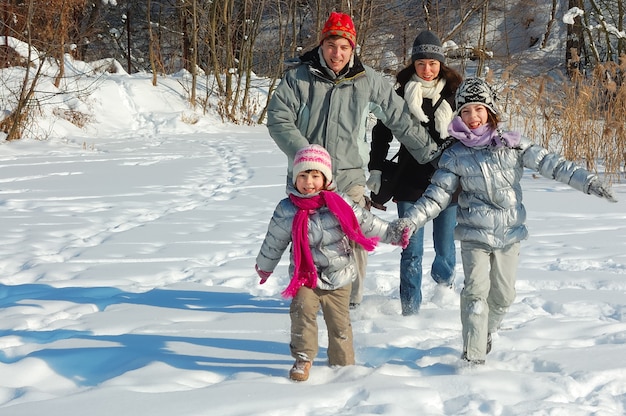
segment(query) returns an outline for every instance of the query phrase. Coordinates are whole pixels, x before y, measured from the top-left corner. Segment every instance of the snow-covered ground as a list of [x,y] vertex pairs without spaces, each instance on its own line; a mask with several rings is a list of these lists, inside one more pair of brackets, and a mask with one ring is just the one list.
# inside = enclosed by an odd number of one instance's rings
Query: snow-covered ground
[[[528,173],[523,180],[531,237],[523,243],[517,286],[518,294],[485,366],[471,369],[460,366],[461,341],[458,294],[462,286],[462,267],[458,261],[455,295],[433,300],[434,285],[427,272],[434,251],[427,231],[423,310],[417,317],[401,317],[398,290],[400,248],[382,245],[370,255],[363,304],[352,313],[357,365],[344,368],[327,367],[325,326],[320,316],[320,352],[307,383],[293,383],[286,377],[290,366],[288,302],[279,297],[287,282],[287,255],[268,283],[260,287],[253,265],[273,209],[284,194],[286,160],[264,128],[223,124],[214,114],[199,115],[188,109],[178,78],[164,78],[153,88],[148,74],[115,74],[101,78],[85,100],[71,105],[93,115],[91,124],[82,130],[44,115],[38,127],[50,133],[48,140],[0,141],[0,414],[13,416],[128,415],[312,416],[335,415],[624,415],[626,405],[626,186],[614,185],[620,203],[612,204]],[[396,218],[392,205],[388,212],[374,211],[386,219]]]

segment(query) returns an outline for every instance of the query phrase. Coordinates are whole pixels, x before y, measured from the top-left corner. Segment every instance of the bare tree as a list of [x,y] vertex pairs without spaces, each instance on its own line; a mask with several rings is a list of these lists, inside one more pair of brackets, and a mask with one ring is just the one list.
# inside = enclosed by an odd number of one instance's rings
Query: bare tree
[[[30,0],[21,11],[25,13],[20,16],[23,20],[23,26],[26,30],[26,41],[29,46],[26,59],[23,79],[21,84],[16,93],[16,97],[14,108],[9,115],[0,122],[0,130],[7,133],[6,141],[12,141],[20,138],[33,109],[32,100],[37,82],[41,73],[44,63],[43,56],[35,55],[32,46],[33,40],[31,37],[31,30],[33,19],[35,12],[34,0]],[[31,75],[31,65],[35,66],[35,72]]]
[[147,0],[147,13],[148,25],[149,47],[149,54],[150,64],[152,72],[152,85],[155,86],[157,85],[157,57],[157,48],[158,48],[155,37],[153,33],[150,11],[151,11],[151,0]]
[[197,5],[197,0],[181,0],[180,14],[182,25],[184,57],[185,67],[190,72],[192,81],[189,91],[189,98],[192,108],[196,106],[196,99],[198,59],[198,27],[199,11]]
[[552,5],[550,14],[550,18],[546,26],[546,30],[543,36],[543,38],[541,42],[541,47],[544,48],[546,47],[547,43],[552,31],[552,28],[556,21],[557,3],[558,5],[557,0],[552,0]]

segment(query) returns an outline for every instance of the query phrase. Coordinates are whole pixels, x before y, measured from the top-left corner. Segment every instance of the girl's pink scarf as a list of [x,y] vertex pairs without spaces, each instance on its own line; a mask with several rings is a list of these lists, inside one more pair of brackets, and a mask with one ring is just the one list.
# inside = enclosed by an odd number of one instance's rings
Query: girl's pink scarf
[[295,296],[302,285],[314,289],[317,285],[317,269],[313,261],[312,255],[309,244],[308,231],[308,216],[323,206],[327,206],[331,212],[338,220],[343,231],[349,239],[359,244],[367,251],[372,251],[379,241],[379,237],[367,238],[363,233],[351,206],[339,195],[331,191],[322,191],[315,196],[304,198],[293,194],[289,195],[290,200],[298,209],[292,224],[292,251],[294,259],[294,273],[289,285],[281,294],[286,298],[291,298]]
[[519,132],[503,132],[498,128],[494,128],[489,124],[485,124],[475,129],[469,129],[467,125],[463,122],[460,116],[456,116],[448,126],[448,131],[450,135],[458,140],[468,147],[484,147],[489,146],[495,148],[507,147],[512,148],[518,145],[520,141],[520,136]]

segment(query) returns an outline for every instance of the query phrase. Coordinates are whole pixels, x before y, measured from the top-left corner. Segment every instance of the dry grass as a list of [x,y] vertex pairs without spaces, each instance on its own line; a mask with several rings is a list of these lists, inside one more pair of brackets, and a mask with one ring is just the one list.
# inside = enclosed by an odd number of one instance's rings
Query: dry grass
[[626,84],[624,79],[626,70],[626,59],[622,58],[620,66],[614,63],[606,63],[598,67],[589,75],[584,77],[577,73],[571,80],[564,77],[559,79],[546,76],[530,78],[515,82],[511,81],[505,72],[496,84],[504,85],[500,90],[500,105],[511,129],[518,130],[535,142],[549,149],[563,154],[567,159],[579,162],[592,171],[597,172],[600,164],[609,181],[619,181],[626,171]]
[[196,124],[199,120],[199,116],[193,112],[189,111],[186,111],[181,113],[181,121],[187,124],[192,125]]
[[31,117],[30,111],[25,111],[21,113],[13,112],[6,117],[0,121],[0,131],[7,134],[6,140],[9,141],[15,140],[21,138],[22,134],[25,129],[25,127]]
[[59,108],[58,107],[53,109],[53,114],[58,117],[67,121],[80,128],[82,128],[89,123],[90,123],[92,118],[91,115],[78,111],[74,110]]

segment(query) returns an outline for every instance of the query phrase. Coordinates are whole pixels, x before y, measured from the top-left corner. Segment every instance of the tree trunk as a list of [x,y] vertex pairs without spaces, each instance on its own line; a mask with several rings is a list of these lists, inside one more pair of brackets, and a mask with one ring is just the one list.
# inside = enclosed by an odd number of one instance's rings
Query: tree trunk
[[147,23],[148,27],[149,57],[152,74],[152,85],[155,86],[157,85],[157,71],[156,66],[155,47],[156,49],[155,42],[152,28],[151,13],[151,0],[147,0]]
[[[576,72],[580,72],[581,68],[581,53],[584,41],[583,36],[583,29],[581,16],[575,17],[573,25],[567,25],[567,30],[566,53],[565,59],[567,75],[571,79]],[[583,0],[569,0],[568,5],[569,9],[576,7],[583,9]]]
[[192,0],[192,5],[191,9],[192,17],[192,26],[191,61],[191,69],[192,81],[190,97],[190,106],[195,109],[196,103],[197,70],[198,64],[197,62],[198,56],[198,39],[197,4],[196,0]]
[[552,0],[552,5],[551,9],[550,18],[548,22],[546,27],[546,31],[543,36],[543,39],[541,43],[541,47],[542,49],[546,47],[549,36],[550,36],[552,27],[556,21],[556,17],[557,5],[558,4],[557,0]]

